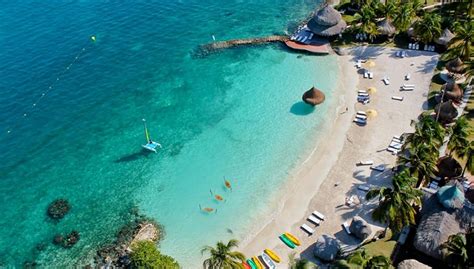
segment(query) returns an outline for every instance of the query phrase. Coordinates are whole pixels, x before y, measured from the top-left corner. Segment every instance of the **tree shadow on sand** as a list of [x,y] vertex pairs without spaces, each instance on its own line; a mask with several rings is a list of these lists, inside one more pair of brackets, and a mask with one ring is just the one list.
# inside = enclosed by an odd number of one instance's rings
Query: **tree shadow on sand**
[[295,115],[302,116],[308,115],[315,111],[315,107],[312,106],[305,103],[301,101],[299,101],[291,106],[290,111],[291,113]]

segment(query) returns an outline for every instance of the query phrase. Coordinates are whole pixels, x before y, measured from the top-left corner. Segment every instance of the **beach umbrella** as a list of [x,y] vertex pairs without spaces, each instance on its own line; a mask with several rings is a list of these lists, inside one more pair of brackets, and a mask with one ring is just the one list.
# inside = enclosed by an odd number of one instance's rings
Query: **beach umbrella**
[[376,89],[375,87],[369,87],[367,91],[370,95],[375,94],[377,90]]
[[436,116],[437,120],[442,123],[447,124],[453,122],[456,117],[458,116],[458,112],[456,107],[454,106],[452,101],[450,99],[449,101],[436,105],[435,109],[434,109]]
[[444,90],[444,94],[442,102],[450,100],[453,100],[454,102],[458,102],[462,99],[463,93],[462,89],[460,87],[457,83],[453,82],[449,82],[449,83],[444,84],[441,89],[443,92]]
[[442,178],[452,178],[460,176],[462,173],[462,168],[458,161],[453,158],[449,156],[446,156],[439,158],[437,165],[436,164],[438,171],[438,175]]
[[454,73],[463,73],[464,69],[464,64],[460,58],[458,57],[454,59],[447,62],[445,66],[448,71]]
[[435,43],[436,43],[440,45],[447,46],[451,40],[455,35],[447,28],[446,27],[440,37],[436,40],[435,39]]
[[378,114],[376,110],[372,109],[369,109],[366,111],[367,117],[371,118],[375,118]]
[[372,60],[368,60],[364,65],[369,68],[374,67],[376,65],[374,61]]
[[302,99],[304,102],[313,106],[320,104],[325,101],[325,96],[323,92],[313,86],[312,88],[307,91],[303,94]]
[[379,32],[381,35],[392,36],[396,33],[396,29],[390,19],[386,18],[387,19],[384,19],[378,23],[377,24],[377,28]]

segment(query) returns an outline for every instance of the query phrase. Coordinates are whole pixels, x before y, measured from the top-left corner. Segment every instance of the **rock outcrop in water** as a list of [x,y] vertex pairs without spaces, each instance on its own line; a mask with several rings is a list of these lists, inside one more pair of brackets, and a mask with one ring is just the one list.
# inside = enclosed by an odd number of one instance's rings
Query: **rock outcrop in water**
[[69,203],[66,199],[58,199],[54,201],[48,206],[47,213],[47,215],[51,218],[55,220],[59,220],[63,218],[70,210],[71,209],[71,205]]
[[62,247],[66,248],[70,248],[78,242],[80,238],[80,235],[78,231],[73,230],[68,234],[65,236],[64,236],[60,234],[55,235],[53,239],[53,244],[62,246]]

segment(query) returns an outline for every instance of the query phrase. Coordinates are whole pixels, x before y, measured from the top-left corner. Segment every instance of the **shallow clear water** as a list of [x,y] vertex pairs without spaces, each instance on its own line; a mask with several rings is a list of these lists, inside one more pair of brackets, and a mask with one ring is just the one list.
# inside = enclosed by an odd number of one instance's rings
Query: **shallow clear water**
[[[2,3],[0,14],[0,148],[0,212],[0,263],[7,265],[19,265],[28,260],[36,260],[42,265],[62,266],[75,264],[92,253],[97,246],[112,239],[118,227],[128,220],[128,212],[135,206],[164,225],[167,236],[161,244],[162,251],[177,258],[186,268],[199,263],[201,246],[229,238],[244,238],[255,218],[267,211],[272,196],[305,154],[305,145],[318,136],[318,129],[330,104],[334,102],[337,64],[334,56],[320,57],[305,55],[301,57],[277,45],[233,49],[195,58],[195,50],[199,44],[210,42],[213,34],[220,40],[282,33],[308,14],[315,5],[313,1],[280,0],[226,1],[178,1],[100,2],[86,1]],[[72,204],[72,210],[59,224],[49,221],[45,213],[47,205],[57,197],[66,197]],[[310,113],[300,101],[301,93],[314,84],[326,91],[326,103]],[[141,118],[146,118],[153,137],[165,146],[158,154],[146,154],[139,146],[144,142]],[[67,232],[78,229],[82,239],[72,249],[64,250],[52,245],[53,234]],[[83,55],[62,77],[26,118],[22,117],[83,47],[87,47]],[[202,214],[199,205],[218,209],[216,214]],[[225,192],[223,175],[233,183],[233,192]],[[224,196],[225,202],[214,201],[209,191]],[[35,248],[40,242],[48,245],[42,252]],[[98,40],[92,44],[88,38],[94,34]]]

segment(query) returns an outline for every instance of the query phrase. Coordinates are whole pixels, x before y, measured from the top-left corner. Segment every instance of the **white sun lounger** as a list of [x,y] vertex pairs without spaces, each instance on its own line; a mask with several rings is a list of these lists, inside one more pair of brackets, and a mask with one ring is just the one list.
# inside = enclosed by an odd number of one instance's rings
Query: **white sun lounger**
[[395,142],[394,141],[390,143],[389,147],[392,147],[398,150],[401,149],[402,145],[401,143]]
[[356,114],[361,115],[367,116],[365,115],[367,115],[366,112],[362,111],[357,111]]
[[369,191],[370,189],[370,187],[366,185],[359,185],[358,188],[359,190],[364,191]]
[[312,214],[318,218],[324,221],[325,217],[323,214],[318,211],[313,211]]
[[357,164],[362,165],[373,165],[374,164],[373,160],[364,160],[366,161],[361,161]]
[[380,172],[383,172],[385,169],[384,165],[379,165],[377,166],[371,166],[370,169]]
[[314,230],[306,224],[302,224],[304,225],[301,225],[301,229],[302,229],[308,233],[310,235],[312,235],[314,232]]
[[358,97],[367,97],[370,95],[367,93],[358,93]]
[[392,140],[393,139],[397,139],[397,140],[401,141],[401,136],[393,136]]
[[402,87],[409,88],[413,88],[416,86],[413,84],[403,84]]
[[346,233],[350,235],[351,234],[348,223],[346,222],[345,221],[342,225],[342,226],[346,232]]
[[369,79],[373,79],[373,72],[370,72],[368,73]]
[[404,98],[399,96],[392,96],[392,99],[395,100],[399,101],[403,101]]
[[313,215],[312,214],[306,219],[309,221],[315,224],[315,225],[319,225],[320,224],[320,220]]
[[412,91],[416,89],[413,87],[403,87],[403,85],[400,89],[400,91]]
[[385,78],[381,81],[383,81],[385,85],[390,85],[390,82],[388,78]]
[[356,118],[352,121],[358,124],[365,125],[368,123],[366,122],[368,121],[364,120],[358,118]]
[[402,144],[402,141],[398,139],[394,138],[393,138],[391,142],[392,143],[393,142]]
[[368,78],[369,74],[369,72],[364,72],[363,76],[364,78]]
[[367,92],[366,90],[358,90],[358,94],[364,93],[368,93]]
[[357,119],[366,120],[367,120],[367,116],[357,114],[356,117]]
[[400,151],[392,147],[387,147],[387,149],[385,149],[395,155]]
[[412,49],[412,43],[409,43],[408,46],[409,49]]
[[407,57],[408,56],[406,51],[402,51],[401,56],[403,58]]

